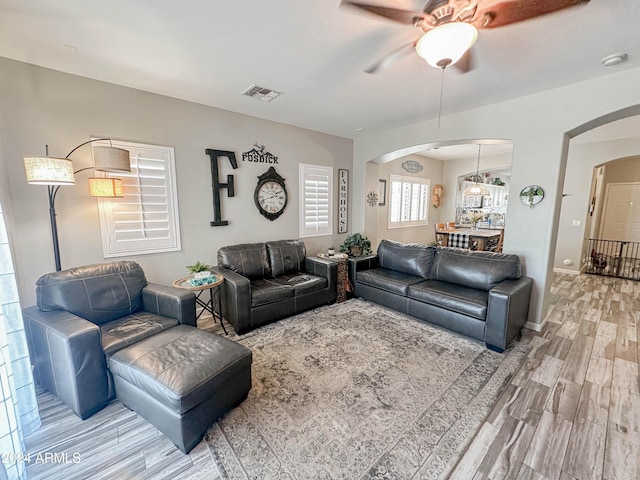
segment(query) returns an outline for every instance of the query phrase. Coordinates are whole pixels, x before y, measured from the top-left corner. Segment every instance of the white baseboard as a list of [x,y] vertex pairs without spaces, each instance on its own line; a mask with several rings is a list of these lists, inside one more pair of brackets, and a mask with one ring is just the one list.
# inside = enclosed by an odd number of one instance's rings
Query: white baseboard
[[580,274],[580,271],[570,270],[558,268],[553,268],[553,272],[555,273],[562,274],[576,275],[576,276]]
[[537,332],[541,332],[543,328],[546,323],[546,319],[540,324],[530,322],[526,322],[524,326],[525,328],[536,331]]

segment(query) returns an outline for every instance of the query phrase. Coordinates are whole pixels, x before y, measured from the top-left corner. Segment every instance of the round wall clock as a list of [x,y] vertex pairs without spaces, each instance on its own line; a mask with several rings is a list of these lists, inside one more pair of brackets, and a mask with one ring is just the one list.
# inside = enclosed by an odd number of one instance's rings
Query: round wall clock
[[285,185],[285,179],[278,174],[273,167],[269,167],[268,171],[258,177],[258,182],[254,194],[254,199],[256,206],[261,214],[266,218],[272,221],[279,217],[284,211],[287,204],[288,196]]

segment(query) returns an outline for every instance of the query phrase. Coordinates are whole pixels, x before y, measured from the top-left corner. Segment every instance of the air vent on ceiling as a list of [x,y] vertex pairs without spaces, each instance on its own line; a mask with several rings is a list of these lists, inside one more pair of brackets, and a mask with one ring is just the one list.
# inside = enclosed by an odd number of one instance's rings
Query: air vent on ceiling
[[242,94],[256,99],[265,102],[269,102],[277,97],[282,94],[282,92],[278,92],[268,88],[262,87],[254,84],[241,93]]

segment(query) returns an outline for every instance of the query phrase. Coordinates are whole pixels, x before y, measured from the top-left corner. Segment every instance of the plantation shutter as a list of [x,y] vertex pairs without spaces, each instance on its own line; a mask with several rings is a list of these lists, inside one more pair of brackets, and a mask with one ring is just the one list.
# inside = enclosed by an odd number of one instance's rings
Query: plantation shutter
[[388,228],[393,228],[424,225],[428,224],[428,210],[429,206],[428,201],[430,182],[428,179],[395,175],[390,175],[390,182],[391,186],[390,191]]
[[180,250],[179,223],[175,182],[174,149],[170,147],[148,145],[125,142],[113,142],[114,146],[130,150],[131,172],[109,173],[105,175],[122,179],[124,194],[123,198],[99,199],[104,254],[105,258],[129,255],[155,253]]
[[328,235],[332,235],[332,208],[333,186],[333,168],[320,166],[300,164],[299,168],[300,188],[300,225],[299,232],[301,237]]

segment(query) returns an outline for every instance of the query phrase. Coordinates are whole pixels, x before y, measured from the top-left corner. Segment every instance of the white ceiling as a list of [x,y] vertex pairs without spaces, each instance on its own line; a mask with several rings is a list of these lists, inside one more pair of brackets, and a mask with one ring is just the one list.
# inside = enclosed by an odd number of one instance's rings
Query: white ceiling
[[[340,0],[191,0],[187,1],[163,0],[0,0],[0,55],[62,71],[350,138],[437,117],[441,74],[413,54],[380,73],[371,76],[362,71],[390,51],[419,37],[419,32],[412,28],[339,6]],[[443,115],[627,69],[640,67],[640,0],[593,0],[589,3],[505,27],[481,30],[473,52],[477,68],[464,75],[447,69],[444,80]],[[268,104],[239,94],[253,83],[285,93]],[[630,54],[627,63],[605,69],[599,62],[604,56],[621,51]],[[379,0],[375,3],[420,10],[426,0]]]

